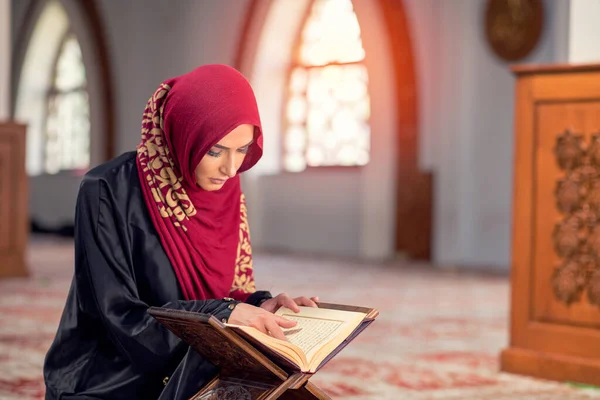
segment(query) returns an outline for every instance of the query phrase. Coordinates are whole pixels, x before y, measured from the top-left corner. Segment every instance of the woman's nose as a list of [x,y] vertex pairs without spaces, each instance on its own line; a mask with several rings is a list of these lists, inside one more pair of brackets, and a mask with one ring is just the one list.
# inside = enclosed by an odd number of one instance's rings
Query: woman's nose
[[235,157],[231,156],[227,156],[224,162],[221,167],[221,173],[222,173],[228,177],[231,178],[236,175],[237,169],[235,163]]

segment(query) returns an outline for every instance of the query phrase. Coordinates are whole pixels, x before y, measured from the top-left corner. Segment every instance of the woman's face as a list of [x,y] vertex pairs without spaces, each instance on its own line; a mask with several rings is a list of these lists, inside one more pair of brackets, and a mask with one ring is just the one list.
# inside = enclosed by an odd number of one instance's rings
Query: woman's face
[[220,189],[228,179],[234,177],[242,164],[254,137],[254,126],[249,124],[243,124],[234,129],[209,150],[206,155],[202,158],[195,171],[196,182],[198,186],[207,191],[212,191]]

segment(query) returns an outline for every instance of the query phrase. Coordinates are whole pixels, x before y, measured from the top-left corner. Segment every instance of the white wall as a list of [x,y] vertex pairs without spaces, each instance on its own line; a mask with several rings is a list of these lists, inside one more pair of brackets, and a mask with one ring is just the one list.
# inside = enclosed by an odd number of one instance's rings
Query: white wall
[[[434,11],[438,13],[438,45],[440,61],[437,65],[442,74],[437,79],[437,93],[431,98],[432,104],[425,104],[421,114],[422,120],[437,121],[429,127],[436,130],[438,146],[431,149],[436,152],[433,160],[435,179],[435,214],[434,253],[437,263],[508,269],[510,261],[512,178],[514,79],[507,63],[493,56],[484,40],[483,27],[484,0],[477,1],[435,2]],[[547,13],[545,30],[541,42],[535,50],[523,63],[549,63],[562,61],[563,42],[555,34],[565,31],[566,17],[557,15],[565,0],[551,1],[543,2]],[[413,6],[420,0],[409,0],[409,4]],[[422,76],[421,80],[430,79]]]
[[[287,174],[264,176],[259,181],[261,196],[264,201],[261,216],[264,235],[259,247],[301,253],[324,254],[336,254],[352,257],[360,256],[361,234],[358,224],[361,199],[360,182],[355,175],[340,171],[323,174],[310,172],[294,175]],[[253,247],[256,242],[252,231]]]
[[41,225],[45,228],[57,228],[71,224],[74,218],[75,212],[76,199],[81,179],[80,177],[66,173],[61,173],[56,175],[43,175],[30,177],[29,184],[29,201],[30,219],[34,222]]
[[202,64],[209,63],[222,63],[231,64],[237,49],[237,43],[248,0],[226,0],[212,1],[178,0],[175,7],[173,3],[160,0],[130,0],[126,1],[100,0],[100,10],[108,37],[109,52],[112,58],[111,63],[113,74],[117,139],[116,147],[118,152],[133,150],[140,140],[141,130],[141,116],[147,101],[161,82],[169,78],[186,72]]
[[600,62],[600,44],[599,40],[600,30],[600,25],[598,21],[600,14],[600,1],[596,0],[571,0],[569,24],[569,62],[577,63]]

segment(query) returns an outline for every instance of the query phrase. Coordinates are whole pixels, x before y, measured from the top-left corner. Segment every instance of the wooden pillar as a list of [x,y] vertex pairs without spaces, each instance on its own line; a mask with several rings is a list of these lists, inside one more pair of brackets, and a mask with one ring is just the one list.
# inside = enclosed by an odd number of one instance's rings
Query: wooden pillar
[[433,223],[433,176],[431,172],[419,170],[419,144],[418,97],[413,45],[408,24],[409,20],[402,0],[379,0],[379,2],[389,35],[394,68],[397,108],[397,158],[398,162],[397,173],[396,251],[405,253],[412,259],[431,260]]
[[25,139],[26,129],[24,125],[13,123],[0,123],[0,278],[23,276],[27,276],[28,272],[26,264],[26,248],[28,236],[28,183],[25,165]]
[[24,276],[28,274],[26,266],[25,254],[28,232],[28,217],[27,178],[25,162],[25,137],[26,129],[24,125],[13,123],[5,123],[9,118],[11,45],[10,0],[0,0],[0,278],[20,276]]

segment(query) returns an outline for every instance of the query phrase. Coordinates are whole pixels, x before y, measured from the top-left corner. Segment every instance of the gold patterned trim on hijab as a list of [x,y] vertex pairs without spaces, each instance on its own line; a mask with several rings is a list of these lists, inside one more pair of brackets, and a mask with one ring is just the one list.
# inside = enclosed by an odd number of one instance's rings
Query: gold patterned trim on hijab
[[240,202],[240,217],[239,242],[237,252],[234,280],[230,292],[239,291],[243,293],[254,293],[256,290],[253,274],[253,270],[252,251],[250,239],[249,226],[247,216],[247,208],[244,194],[242,192]]
[[175,166],[166,142],[163,126],[164,99],[171,88],[163,82],[149,100],[143,116],[142,127],[142,141],[137,150],[139,160],[144,174],[160,213],[163,218],[170,218],[175,226],[187,231],[185,224],[190,218],[196,214],[196,209],[181,183],[183,179],[181,174],[177,175]]

